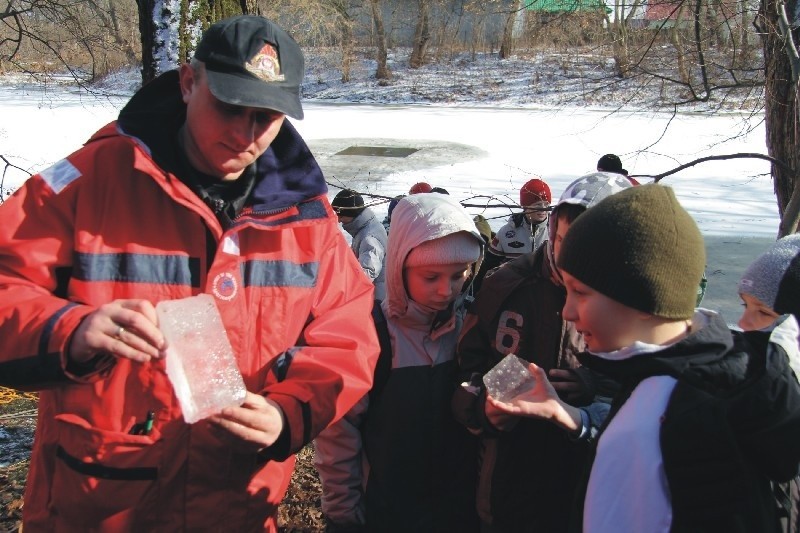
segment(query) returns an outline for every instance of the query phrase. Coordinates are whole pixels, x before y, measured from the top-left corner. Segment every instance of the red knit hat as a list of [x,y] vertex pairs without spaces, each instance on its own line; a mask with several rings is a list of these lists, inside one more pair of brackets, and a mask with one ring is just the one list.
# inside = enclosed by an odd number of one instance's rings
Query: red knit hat
[[432,186],[425,182],[420,182],[415,184],[410,188],[409,193],[410,194],[428,193],[432,191]]
[[542,180],[538,178],[533,178],[523,185],[520,191],[520,206],[528,206],[540,201],[544,201],[549,204],[551,203],[551,192],[549,186]]

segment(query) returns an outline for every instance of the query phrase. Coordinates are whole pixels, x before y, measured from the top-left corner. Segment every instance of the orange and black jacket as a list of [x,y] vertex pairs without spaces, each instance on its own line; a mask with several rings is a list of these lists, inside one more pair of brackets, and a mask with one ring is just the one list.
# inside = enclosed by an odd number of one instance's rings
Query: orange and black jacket
[[[275,530],[275,511],[288,485],[295,453],[369,391],[379,346],[370,316],[374,292],[341,235],[327,199],[322,173],[304,142],[288,122],[256,165],[256,182],[242,210],[227,228],[184,182],[158,164],[176,144],[155,142],[176,134],[186,108],[182,104],[175,70],[139,90],[118,121],[105,126],[75,153],[29,179],[0,209],[0,385],[40,391],[39,419],[26,490],[24,516],[26,531],[78,531]],[[284,430],[276,444],[258,454],[237,453],[212,434],[205,422],[186,425],[161,361],[145,364],[100,356],[92,367],[76,369],[68,364],[68,341],[82,319],[99,306],[116,299],[141,298],[153,302],[187,297],[201,293],[214,295],[247,388],[278,403],[285,416]],[[151,410],[155,421],[150,435],[130,434]]]

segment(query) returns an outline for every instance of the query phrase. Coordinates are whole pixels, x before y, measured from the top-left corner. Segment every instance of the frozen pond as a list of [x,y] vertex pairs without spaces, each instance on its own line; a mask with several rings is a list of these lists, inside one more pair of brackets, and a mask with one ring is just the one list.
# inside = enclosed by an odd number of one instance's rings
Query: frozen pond
[[[518,188],[533,173],[548,181],[556,197],[572,179],[593,170],[599,156],[611,152],[621,155],[626,168],[633,174],[659,173],[702,156],[742,152],[765,152],[764,126],[756,123],[749,132],[743,125],[744,115],[730,114],[709,116],[701,114],[630,113],[564,108],[549,109],[467,108],[414,105],[354,105],[305,102],[306,120],[293,122],[311,145],[331,183],[387,196],[405,193],[411,184],[423,180],[442,187],[461,200],[477,195],[508,196],[507,201],[515,202]],[[113,119],[127,98],[89,96],[53,86],[46,90],[22,90],[0,85],[0,153],[16,165],[32,171],[41,170],[77,148],[99,127]],[[673,186],[706,235],[745,235],[775,237],[778,218],[767,162],[759,160],[735,160],[705,163],[664,179],[663,183]],[[346,147],[358,145],[411,147],[419,150],[404,158],[334,155]],[[5,186],[19,183],[26,174],[9,168]],[[505,210],[495,210],[485,215],[505,217]],[[375,207],[379,213],[385,212],[385,204]],[[503,220],[497,219],[492,224],[498,227]]]

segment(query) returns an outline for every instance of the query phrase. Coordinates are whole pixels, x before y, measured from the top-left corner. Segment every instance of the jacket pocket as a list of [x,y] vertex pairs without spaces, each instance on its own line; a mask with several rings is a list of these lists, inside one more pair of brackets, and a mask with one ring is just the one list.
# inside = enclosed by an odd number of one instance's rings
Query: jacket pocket
[[64,414],[56,417],[59,438],[55,453],[54,468],[49,507],[64,521],[78,525],[100,524],[108,520],[118,525],[134,525],[135,511],[157,501],[159,465],[161,458],[160,434],[155,427],[149,435],[133,435],[94,428],[84,418],[71,414]]

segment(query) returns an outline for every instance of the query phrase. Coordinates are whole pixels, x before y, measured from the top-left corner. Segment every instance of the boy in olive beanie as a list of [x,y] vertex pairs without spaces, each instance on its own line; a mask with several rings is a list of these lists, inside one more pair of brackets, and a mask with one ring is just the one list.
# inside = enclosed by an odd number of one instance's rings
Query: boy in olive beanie
[[[603,428],[591,438],[596,444],[591,469],[575,500],[582,505],[572,513],[574,530],[594,533],[624,531],[777,531],[777,510],[769,483],[787,481],[796,474],[800,458],[800,388],[792,373],[784,346],[777,339],[767,338],[758,354],[750,343],[735,341],[724,319],[714,311],[693,308],[706,257],[698,228],[669,188],[654,184],[629,188],[607,198],[577,219],[564,236],[557,261],[568,294],[562,316],[583,333],[589,351],[577,355],[582,364],[622,383]],[[537,380],[534,388],[506,403],[490,400],[499,410],[554,422],[578,439],[587,437],[585,412],[559,399],[542,368],[530,363],[529,370]]]
[[679,204],[671,188],[653,184],[628,189],[603,201],[573,225],[565,237],[558,260],[558,267],[603,294],[627,306],[659,317],[671,319],[687,319],[692,317],[699,285],[705,265],[705,249],[703,239],[693,219]]

